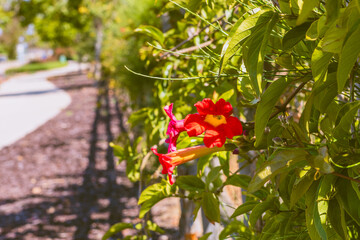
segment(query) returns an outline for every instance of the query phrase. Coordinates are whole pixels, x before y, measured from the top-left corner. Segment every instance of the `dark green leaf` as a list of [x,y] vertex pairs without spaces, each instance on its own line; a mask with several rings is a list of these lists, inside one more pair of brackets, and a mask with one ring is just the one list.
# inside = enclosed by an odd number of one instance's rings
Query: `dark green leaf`
[[249,218],[249,222],[250,226],[254,228],[256,224],[257,221],[265,211],[272,209],[276,209],[276,202],[275,198],[270,198],[265,201],[258,204],[254,207],[251,213]]
[[207,173],[206,180],[206,185],[209,186],[209,184],[216,180],[220,175],[220,170],[221,172],[222,168],[221,166],[217,166],[217,167],[212,168],[208,174]]
[[306,22],[301,25],[295,27],[289,30],[285,35],[282,41],[283,49],[286,50],[287,50],[291,48],[296,45],[299,41],[304,40],[305,38],[306,33],[309,28],[311,24],[310,22]]
[[250,192],[256,191],[262,187],[269,179],[277,174],[281,171],[291,171],[292,167],[297,166],[297,164],[302,162],[306,160],[307,155],[308,155],[306,151],[297,149],[298,150],[286,150],[275,152],[268,161],[264,163],[262,167],[257,171],[255,175],[252,179],[249,185],[248,190]]
[[313,182],[314,180],[314,172],[312,171],[310,171],[306,174],[296,182],[295,183],[291,192],[290,201],[290,207],[292,208],[305,193],[306,193]]
[[340,205],[344,207],[345,210],[360,227],[360,210],[359,205],[360,199],[357,194],[354,190],[351,183],[347,180],[342,178],[339,178],[336,183],[336,189],[338,193],[336,195],[337,200],[338,200]]
[[357,59],[360,52],[360,43],[359,45],[360,37],[360,24],[359,24],[354,32],[349,36],[342,49],[340,55],[337,74],[338,92],[340,94],[345,86],[346,83],[350,73]]
[[239,187],[246,189],[247,189],[248,185],[251,180],[251,177],[247,175],[236,174],[231,176],[225,181],[224,185],[231,185]]
[[345,214],[343,206],[341,206],[336,198],[334,198],[329,201],[327,216],[329,220],[331,225],[335,230],[338,235],[343,239],[348,239],[346,227]]
[[[317,230],[317,225],[316,227],[315,222],[318,222],[319,218],[315,219],[315,212],[318,216],[318,212],[316,210],[315,206],[317,206],[316,203],[317,196],[318,182],[313,182],[313,183],[309,189],[306,193],[305,198],[306,209],[305,210],[306,224],[309,236],[310,236],[311,240],[322,240]],[[321,222],[320,225],[321,227]]]
[[355,115],[357,112],[360,106],[360,101],[356,102],[350,103],[348,104],[351,105],[349,110],[343,115],[341,116],[340,114],[341,119],[339,123],[336,126],[334,130],[334,137],[338,139],[345,138],[349,133],[352,123],[354,120]]
[[202,203],[201,205],[203,209],[205,215],[210,222],[220,222],[220,214],[219,203],[217,199],[215,197],[213,193],[209,192],[203,192],[202,197]]
[[340,11],[341,5],[341,1],[339,0],[327,0],[325,5],[326,11],[326,18],[327,18],[326,22],[329,23],[335,20],[338,16]]
[[290,82],[290,81],[286,80],[286,78],[282,77],[271,84],[266,90],[261,97],[261,100],[256,110],[255,117],[255,131],[256,139],[255,146],[258,146],[260,144],[264,131],[275,105],[282,94]]
[[185,190],[192,191],[200,191],[205,189],[205,185],[203,181],[199,178],[195,176],[189,175],[187,176],[181,176],[176,179],[176,185]]
[[252,210],[258,203],[259,205],[259,202],[257,201],[248,201],[244,203],[237,208],[231,216],[230,218],[234,218],[238,216],[248,212]]

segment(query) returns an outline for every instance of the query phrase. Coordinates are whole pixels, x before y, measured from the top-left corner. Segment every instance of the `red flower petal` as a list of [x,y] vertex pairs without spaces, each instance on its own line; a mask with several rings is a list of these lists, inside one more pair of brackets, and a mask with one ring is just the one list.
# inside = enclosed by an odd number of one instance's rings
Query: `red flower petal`
[[226,118],[227,123],[228,124],[224,125],[224,129],[227,138],[231,139],[235,136],[240,135],[242,134],[242,130],[243,130],[240,120],[238,118],[230,116],[231,117]]
[[168,174],[170,184],[172,185],[174,182],[174,180],[172,176],[175,166],[170,163],[170,159],[166,154],[162,154],[158,153],[156,148],[154,147],[151,148],[151,149],[155,155],[156,155],[159,157],[159,161],[160,163],[163,167],[162,174]]
[[214,114],[215,109],[215,105],[211,99],[207,98],[206,98],[201,101],[197,102],[194,106],[196,107],[199,114],[201,115]]
[[232,114],[233,110],[233,109],[232,105],[228,102],[227,103],[224,99],[220,99],[216,102],[215,107],[215,114],[213,115],[222,115],[226,117],[228,117]]
[[205,131],[207,125],[206,124],[203,120],[203,118],[201,115],[197,114],[189,114],[185,119],[184,125],[185,129],[190,137],[195,136],[197,136],[201,134]]
[[204,141],[205,146],[209,148],[215,147],[222,147],[224,144],[226,140],[226,137],[224,132],[219,129],[208,129],[205,134]]

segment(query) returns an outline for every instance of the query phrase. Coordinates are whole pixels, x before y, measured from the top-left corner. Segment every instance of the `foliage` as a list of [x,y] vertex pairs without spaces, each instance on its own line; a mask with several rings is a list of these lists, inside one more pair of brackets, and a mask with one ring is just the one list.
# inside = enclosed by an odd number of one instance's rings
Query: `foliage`
[[22,25],[26,26],[30,24],[34,24],[36,32],[44,42],[50,43],[52,47],[69,47],[74,45],[74,42],[79,44],[86,39],[83,35],[85,34],[88,38],[91,24],[91,19],[86,9],[82,8],[82,0],[69,1],[65,0],[58,1],[54,0],[36,0],[34,1],[22,1],[13,7],[17,10],[17,14],[20,18]]
[[16,45],[18,41],[18,39],[21,35],[23,31],[23,30],[18,20],[19,19],[13,19],[14,15],[14,12],[5,8],[4,6],[0,6],[0,26],[2,33],[0,36],[0,51],[1,53],[5,53],[8,57],[10,59],[15,59],[16,57]]
[[[130,180],[146,185],[139,199],[141,217],[146,218],[153,205],[167,197],[185,198],[194,202],[197,210],[201,209],[210,222],[220,222],[224,228],[218,238],[265,239],[358,239],[360,230],[359,185],[360,168],[359,107],[360,4],[359,0],[205,0],[132,1],[128,0],[74,1],[33,0],[22,1],[17,13],[22,24],[34,23],[37,31],[44,41],[52,42],[56,46],[72,46],[75,42],[84,52],[104,33],[101,56],[103,76],[118,93],[127,88],[132,100],[130,119],[132,136],[120,136],[117,145],[113,144],[115,156],[127,163],[127,174]],[[184,119],[188,114],[196,112],[193,104],[205,98],[216,100],[223,98],[234,106],[234,114],[243,121],[244,134],[226,142],[227,152],[215,153],[197,159],[197,174],[178,176],[174,185],[169,185],[165,179],[159,180],[160,170],[157,159],[149,149],[157,144],[159,152],[166,151],[166,127],[169,122],[162,108],[173,102],[176,119]],[[244,201],[230,216],[221,214],[222,201],[221,194],[228,185],[241,188]],[[126,228],[133,228],[137,234],[126,238],[144,239],[158,229],[150,222],[144,221],[139,228],[122,223],[113,226],[104,236],[105,240]],[[178,150],[203,143],[202,137],[188,137],[186,133],[180,133],[177,145]],[[235,149],[239,169],[230,169],[229,165],[231,153]],[[212,166],[211,161],[218,158],[220,166]],[[244,168],[250,164],[254,172],[245,172]]]
[[[179,176],[172,187],[165,182],[152,184],[143,191],[139,201],[141,205],[140,218],[156,203],[164,198],[173,196],[190,199],[203,210],[210,222],[220,222],[225,228],[218,238],[265,239],[357,239],[360,228],[359,203],[359,118],[359,73],[360,7],[358,0],[294,1],[290,0],[268,1],[256,0],[230,1],[171,0],[163,3],[161,11],[163,17],[162,30],[150,24],[139,26],[135,32],[151,38],[148,43],[139,50],[141,58],[146,60],[147,70],[129,69],[135,74],[155,79],[151,104],[133,113],[129,121],[134,127],[141,123],[144,140],[131,144],[131,149],[143,149],[134,153],[137,166],[132,169],[140,174],[131,180],[152,183],[159,175],[155,156],[150,153],[150,146],[157,145],[165,151],[166,147],[163,141],[168,120],[161,108],[173,102],[176,119],[182,119],[196,110],[191,106],[204,98],[218,99],[223,98],[236,107],[235,113],[244,123],[245,135],[228,142],[237,148],[239,167],[237,171],[229,171],[229,153],[219,153],[199,158],[197,176]],[[230,217],[222,216],[218,210],[222,203],[220,195],[226,185],[241,187],[245,200]],[[183,132],[178,139],[178,149],[202,143],[202,138],[190,138]],[[220,167],[215,167],[208,163],[216,155],[220,160]],[[241,171],[246,165],[252,165],[257,169],[251,173]],[[209,174],[204,174],[205,167],[211,168]]]

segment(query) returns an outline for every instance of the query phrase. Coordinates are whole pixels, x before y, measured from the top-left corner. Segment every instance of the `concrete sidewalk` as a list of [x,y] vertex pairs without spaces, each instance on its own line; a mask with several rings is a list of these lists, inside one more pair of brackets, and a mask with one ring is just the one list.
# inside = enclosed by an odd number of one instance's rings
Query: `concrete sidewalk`
[[0,85],[0,149],[13,143],[27,134],[31,132],[58,114],[61,110],[65,108],[70,104],[71,100],[70,96],[64,91],[58,88],[46,79],[49,77],[60,75],[79,70],[79,66],[78,63],[70,62],[66,67],[30,74],[26,74],[13,77]]

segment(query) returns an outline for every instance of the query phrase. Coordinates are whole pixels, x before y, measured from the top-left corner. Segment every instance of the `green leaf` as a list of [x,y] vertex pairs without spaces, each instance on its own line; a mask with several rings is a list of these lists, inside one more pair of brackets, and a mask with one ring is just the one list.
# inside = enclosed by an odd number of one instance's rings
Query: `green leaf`
[[325,174],[329,174],[335,171],[329,162],[329,158],[328,156],[316,155],[317,156],[313,156],[309,157],[309,162],[312,167],[318,170],[320,170],[320,172]]
[[258,219],[260,218],[265,211],[272,209],[276,209],[276,203],[275,198],[270,198],[265,201],[258,204],[254,207],[249,217],[249,222],[250,226],[254,228]]
[[227,239],[228,236],[235,233],[241,238],[239,239],[253,239],[252,233],[248,230],[250,229],[244,225],[245,224],[239,221],[234,220],[227,224],[220,234],[219,237],[220,240]]
[[286,78],[282,77],[271,84],[261,96],[261,100],[256,110],[255,117],[255,134],[256,138],[255,147],[259,146],[260,142],[261,142],[264,131],[274,107],[280,97],[290,82]]
[[337,192],[336,197],[339,203],[357,224],[358,225],[360,226],[360,211],[359,204],[360,200],[357,194],[354,190],[351,183],[347,180],[339,177],[336,183],[336,188]]
[[338,198],[334,198],[329,201],[329,203],[327,215],[331,225],[335,230],[338,235],[343,239],[348,239],[347,233],[347,229],[345,217],[345,212],[343,206],[340,205],[337,199]]
[[297,181],[293,186],[293,188],[291,192],[290,201],[290,208],[294,208],[293,207],[305,193],[306,193],[313,182],[314,180],[314,172],[312,171],[310,172],[309,172]]
[[[316,204],[318,186],[318,182],[313,182],[313,183],[309,189],[306,193],[305,198],[306,209],[305,210],[306,224],[309,236],[310,236],[311,240],[322,240],[317,230],[318,223],[319,219],[315,217],[315,213],[316,213],[318,217],[318,213],[315,208]],[[321,222],[320,225],[321,227]]]
[[276,63],[281,66],[288,69],[293,69],[295,68],[293,64],[292,56],[289,54],[285,53],[275,59]]
[[[210,157],[211,159],[212,155],[208,155],[206,156],[201,157],[198,159],[197,166],[197,173],[200,177],[200,173],[203,174],[206,166],[209,165]],[[178,144],[177,146],[179,146]]]
[[310,26],[306,33],[306,39],[311,41],[315,41],[318,37],[319,33],[318,35],[318,24],[319,20],[317,20],[313,22]]
[[269,38],[271,32],[277,22],[279,18],[278,14],[274,13],[268,23],[264,25],[261,29],[252,35],[251,39],[248,39],[246,43],[247,49],[246,53],[247,53],[244,57],[244,62],[250,78],[252,83],[252,87],[257,94],[259,96],[262,91],[262,80],[264,59]]
[[163,181],[163,182],[155,184],[152,185],[146,188],[141,194],[139,199],[138,204],[141,205],[139,216],[141,218],[145,217],[144,216],[151,208],[153,206],[158,202],[163,199],[171,195],[170,192],[171,188],[170,185]]
[[129,223],[119,223],[112,225],[108,231],[106,232],[102,238],[102,240],[106,240],[108,239],[117,233],[118,233],[125,229],[133,228],[133,224]]
[[136,32],[145,34],[151,37],[157,41],[162,45],[164,44],[165,38],[162,32],[157,28],[153,26],[147,25],[142,25],[140,26],[134,30]]
[[243,189],[247,189],[249,182],[251,181],[251,177],[247,175],[237,174],[233,175],[232,175],[225,181],[224,185],[231,185],[243,188]]
[[335,128],[333,134],[336,139],[341,139],[347,137],[349,133],[352,123],[354,120],[354,118],[360,106],[360,101],[358,101],[356,102],[350,103],[351,105],[350,109],[343,115],[341,117],[340,115],[341,119],[340,121]]
[[109,145],[111,145],[109,146],[113,148],[113,150],[114,156],[118,157],[120,161],[124,159],[125,153],[125,152],[124,148],[111,142]]
[[347,22],[346,15],[346,13],[343,13],[329,28],[326,32],[323,39],[322,40],[322,44],[321,46],[323,51],[328,52],[336,53],[340,53],[342,48],[342,46],[348,30],[346,22]]
[[213,182],[220,176],[220,172],[222,169],[221,165],[216,167],[212,168],[208,174],[207,173],[206,180],[206,186],[210,186],[208,185]]
[[130,116],[128,121],[131,125],[133,127],[139,124],[144,122],[148,115],[148,110],[149,112],[150,108],[143,108],[135,112],[133,112]]
[[220,214],[219,203],[217,199],[215,197],[213,193],[209,192],[203,192],[202,197],[202,201],[201,205],[203,209],[205,215],[208,220],[213,223],[214,222],[220,222]]
[[164,230],[159,227],[156,223],[152,222],[149,220],[147,220],[146,224],[146,228],[151,231],[161,233],[159,234],[164,234],[165,232]]
[[263,164],[256,173],[252,179],[249,185],[248,190],[250,192],[254,192],[261,188],[269,179],[282,171],[290,171],[292,168],[305,161],[307,156],[308,155],[306,151],[298,149],[297,150],[288,150],[278,151],[273,154],[268,161]]
[[340,54],[340,58],[339,61],[337,74],[338,92],[340,94],[344,88],[350,73],[357,59],[360,52],[360,43],[359,45],[360,37],[360,24],[358,24],[357,28],[348,38],[344,45]]
[[322,227],[318,226],[319,227],[318,231],[320,235],[323,239],[326,238],[327,233],[326,235],[325,229],[327,228],[326,221],[327,223],[327,215],[329,204],[329,200],[331,197],[332,193],[332,189],[337,178],[333,175],[325,175],[325,176],[321,178],[321,181],[318,188],[317,200],[316,201],[316,206],[315,206],[318,213],[319,219],[321,226]]
[[337,94],[336,73],[335,72],[328,74],[328,75],[325,82],[321,86],[321,92],[319,88],[315,90],[314,91],[315,95],[314,104],[315,108],[321,112],[319,113],[325,113],[328,108],[331,104],[331,103],[337,95]]
[[222,50],[221,55],[221,59],[219,69],[219,74],[221,74],[224,66],[233,55],[238,51],[241,46],[241,43],[251,35],[253,34],[260,28],[267,23],[272,18],[273,12],[269,9],[261,10],[254,14],[247,17],[244,21],[241,17],[236,24],[232,28],[228,38],[224,44]]
[[325,5],[326,11],[326,19],[327,17],[326,23],[329,23],[333,21],[338,17],[341,7],[341,1],[339,0],[327,0]]
[[229,101],[232,96],[234,95],[235,91],[234,89],[231,89],[227,91],[220,95],[219,99],[221,99],[221,98],[225,100],[225,101]]
[[289,30],[284,36],[282,41],[283,49],[283,50],[287,50],[293,47],[300,41],[305,39],[306,33],[309,28],[311,24],[310,22],[306,22]]
[[203,181],[199,178],[195,176],[189,175],[187,176],[181,176],[177,178],[175,183],[181,188],[185,190],[192,191],[201,191],[205,189],[205,185]]
[[198,240],[207,240],[210,236],[212,233],[213,232],[209,232],[209,233],[204,234],[202,237],[198,238]]
[[286,212],[282,212],[270,218],[270,220],[267,220],[265,225],[263,229],[262,228],[261,238],[259,239],[264,240],[270,239],[270,240],[274,239],[275,234],[280,230],[282,226],[286,227],[286,223],[288,222],[290,217],[291,217],[291,213]]
[[259,205],[259,202],[257,201],[248,201],[244,203],[237,208],[231,216],[230,218],[234,218],[238,216],[248,212],[252,210],[258,203]]
[[323,42],[321,40],[318,45],[314,51],[311,58],[311,64],[312,74],[314,78],[315,81],[317,81],[324,78],[328,70],[328,66],[334,54],[328,52],[324,52],[320,46],[321,46]]
[[300,13],[297,20],[296,24],[299,25],[300,25],[306,21],[308,17],[311,13],[313,9],[314,8],[318,5],[319,1],[320,0],[303,0],[303,3],[300,10]]

